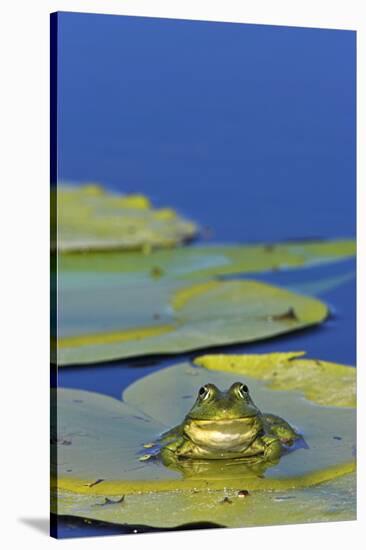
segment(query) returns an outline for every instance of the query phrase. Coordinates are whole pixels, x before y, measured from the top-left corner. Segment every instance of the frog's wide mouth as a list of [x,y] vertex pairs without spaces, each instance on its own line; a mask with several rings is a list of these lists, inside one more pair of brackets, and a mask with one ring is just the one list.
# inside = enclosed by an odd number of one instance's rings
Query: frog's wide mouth
[[210,427],[211,424],[216,424],[224,426],[229,425],[233,423],[239,423],[242,425],[248,424],[249,425],[253,424],[258,417],[257,413],[252,415],[248,415],[244,417],[222,418],[201,419],[188,416],[187,420],[190,422],[194,422],[195,424],[205,426]]
[[262,429],[262,423],[257,414],[252,416],[240,417],[231,419],[205,420],[187,419],[184,428],[186,436],[197,445],[219,449],[227,449],[239,447],[245,448],[252,443]]

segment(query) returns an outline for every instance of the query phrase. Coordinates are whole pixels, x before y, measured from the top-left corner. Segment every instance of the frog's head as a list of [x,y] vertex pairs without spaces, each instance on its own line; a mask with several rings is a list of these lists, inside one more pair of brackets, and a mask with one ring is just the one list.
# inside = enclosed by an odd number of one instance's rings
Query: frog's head
[[196,401],[187,417],[191,419],[202,420],[216,420],[214,421],[253,417],[258,415],[259,411],[253,402],[250,396],[248,387],[240,382],[236,382],[226,391],[221,391],[213,384],[207,384],[199,389],[198,395]]
[[244,383],[236,382],[227,391],[221,391],[213,384],[207,384],[199,389],[197,399],[194,405],[187,415],[183,424],[185,434],[195,445],[206,448],[208,453],[215,454],[222,456],[227,451],[233,452],[237,449],[243,450],[249,448],[263,430],[262,415],[250,397],[248,388]]

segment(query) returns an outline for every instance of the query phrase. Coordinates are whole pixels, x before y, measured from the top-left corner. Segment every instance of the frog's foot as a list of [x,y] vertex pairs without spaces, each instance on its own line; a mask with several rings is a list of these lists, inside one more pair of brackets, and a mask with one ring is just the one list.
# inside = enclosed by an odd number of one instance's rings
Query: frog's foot
[[183,441],[180,439],[168,442],[161,450],[160,453],[163,463],[168,466],[172,464],[176,464],[177,460],[183,459],[190,455],[191,451],[192,444],[188,441]]
[[262,442],[264,446],[264,461],[275,464],[278,462],[282,454],[282,448],[281,441],[277,437],[267,436],[262,436]]
[[275,415],[269,414],[263,414],[268,427],[269,432],[275,437],[280,440],[281,443],[289,447],[293,445],[299,439],[303,437],[295,431],[285,420]]

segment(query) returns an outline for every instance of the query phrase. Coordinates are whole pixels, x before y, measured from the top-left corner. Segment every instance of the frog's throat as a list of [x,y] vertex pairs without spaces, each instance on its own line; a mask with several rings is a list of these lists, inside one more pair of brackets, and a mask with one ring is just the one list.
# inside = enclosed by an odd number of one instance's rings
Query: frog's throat
[[233,419],[211,420],[203,420],[187,419],[184,426],[184,434],[191,442],[200,447],[215,450],[227,450],[240,449],[244,450],[249,447],[263,430],[263,424],[261,418],[256,415],[254,416]]

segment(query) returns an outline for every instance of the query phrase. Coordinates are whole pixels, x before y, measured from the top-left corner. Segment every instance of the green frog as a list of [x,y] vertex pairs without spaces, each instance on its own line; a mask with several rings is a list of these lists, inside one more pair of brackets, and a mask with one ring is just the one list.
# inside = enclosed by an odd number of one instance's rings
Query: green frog
[[180,425],[163,434],[160,440],[161,448],[160,452],[163,463],[168,466],[176,466],[180,463],[198,461],[208,463],[213,460],[224,459],[250,463],[261,462],[267,465],[276,464],[280,458],[301,436],[284,420],[278,416],[261,412],[252,400],[247,385],[236,381],[227,391],[221,391],[213,384],[206,384],[200,388],[195,403]]

